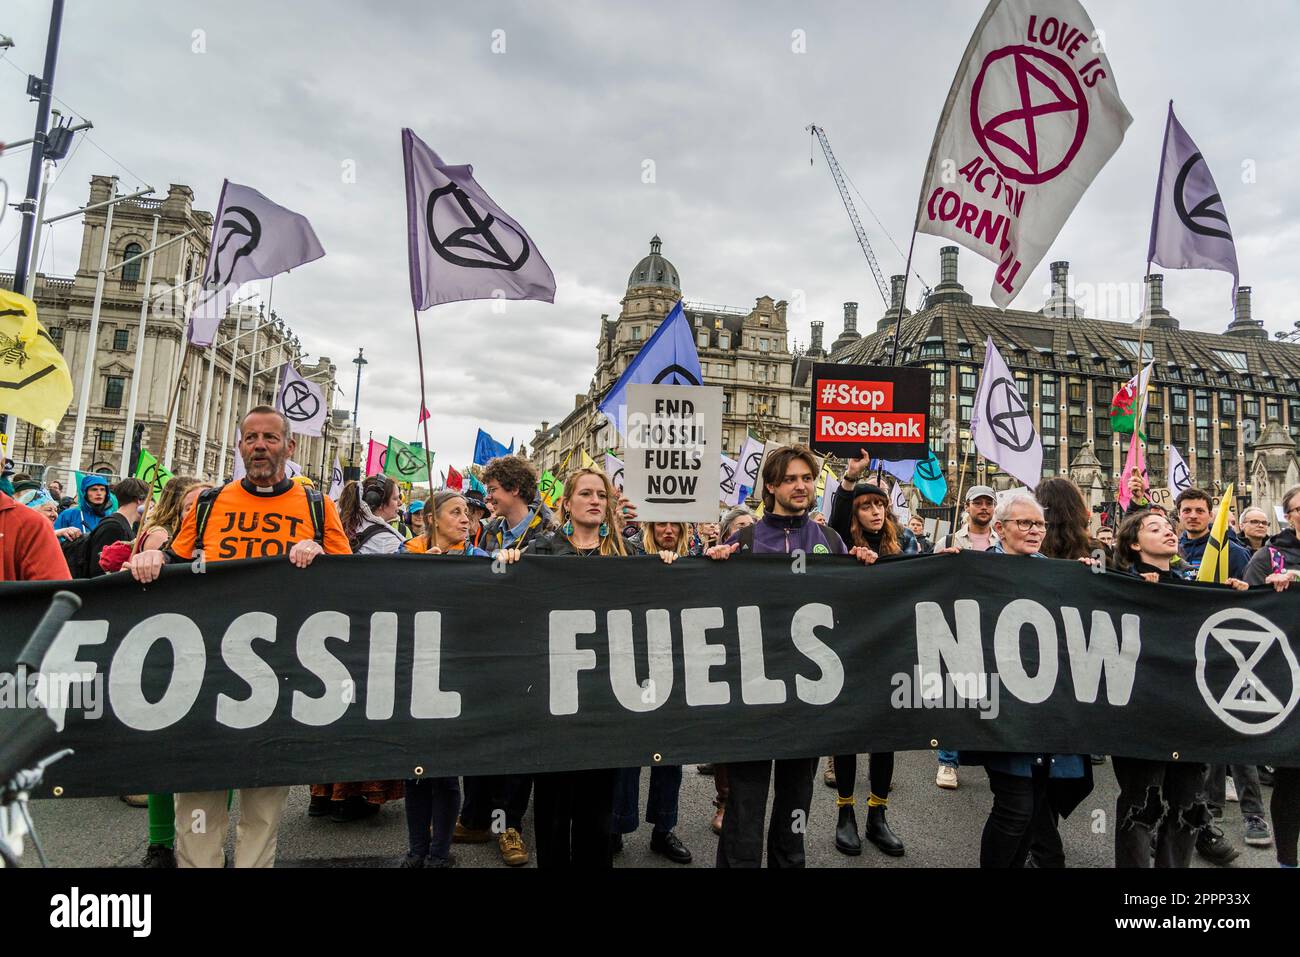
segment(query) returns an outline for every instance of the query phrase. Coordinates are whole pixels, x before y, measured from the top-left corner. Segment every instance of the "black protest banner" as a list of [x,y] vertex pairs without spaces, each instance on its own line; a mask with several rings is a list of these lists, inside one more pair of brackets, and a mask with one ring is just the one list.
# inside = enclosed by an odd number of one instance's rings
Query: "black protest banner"
[[[526,557],[511,567],[487,559],[411,556],[320,558],[305,571],[280,558],[210,564],[202,574],[174,567],[147,588],[119,575],[70,584],[85,603],[48,652],[41,669],[53,686],[60,676],[94,676],[65,702],[57,743],[77,751],[46,774],[46,785],[69,797],[246,786],[687,763],[930,748],[1118,754],[1166,760],[1294,764],[1300,751],[1300,673],[1294,651],[1300,627],[1300,594],[1152,584],[1068,562],[965,553],[890,560],[866,568],[847,558],[760,556],[727,561]],[[0,661],[12,661],[58,584],[0,585],[5,618]]]
[[866,446],[874,457],[895,460],[928,458],[928,418],[930,398],[930,374],[928,370],[900,367],[846,365],[830,363],[814,363],[811,377],[812,414],[809,445],[815,451],[855,459]]

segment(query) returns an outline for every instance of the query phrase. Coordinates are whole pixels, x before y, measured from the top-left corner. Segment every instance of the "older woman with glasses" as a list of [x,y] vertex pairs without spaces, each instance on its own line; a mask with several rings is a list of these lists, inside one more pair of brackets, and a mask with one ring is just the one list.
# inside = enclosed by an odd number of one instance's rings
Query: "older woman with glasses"
[[[1245,580],[1250,585],[1269,585],[1279,592],[1300,588],[1300,486],[1294,486],[1283,495],[1282,509],[1289,526],[1269,538],[1250,560],[1245,573]],[[1299,862],[1297,856],[1300,845],[1300,766],[1276,769],[1270,809],[1275,833],[1277,861],[1281,867],[1296,868]]]
[[[978,752],[961,752],[961,765],[984,764],[994,801],[982,835],[980,865],[986,868],[1023,868],[1033,845],[1035,865],[1042,867],[1064,867],[1064,853],[1057,825],[1058,816],[1068,816],[1093,789],[1091,765],[1086,755]],[[999,541],[984,553],[1005,556],[996,560],[1014,563],[1027,558],[1045,559],[1040,551],[1047,529],[1043,508],[1030,494],[1022,492],[1007,496],[995,508],[993,526]],[[1016,570],[1007,569],[1012,574],[1023,574],[1018,565]]]

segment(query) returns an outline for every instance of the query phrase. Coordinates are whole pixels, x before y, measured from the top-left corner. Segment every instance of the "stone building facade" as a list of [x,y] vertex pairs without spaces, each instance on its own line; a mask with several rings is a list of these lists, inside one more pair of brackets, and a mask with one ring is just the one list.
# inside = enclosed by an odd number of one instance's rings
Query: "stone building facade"
[[[118,475],[132,444],[126,419],[133,384],[138,390],[135,424],[142,428],[141,447],[169,463],[171,472],[222,480],[232,473],[236,419],[250,405],[273,403],[278,371],[284,361],[301,358],[300,345],[284,322],[246,304],[232,308],[219,328],[214,351],[186,347],[186,305],[200,281],[212,228],[212,213],[193,209],[193,192],[185,185],[171,185],[165,199],[138,198],[114,204],[104,286],[82,446],[81,470]],[[11,424],[10,451],[20,470],[62,478],[70,470],[76,414],[81,392],[107,208],[85,213],[79,262],[75,276],[38,275],[28,293],[37,304],[39,317],[67,361],[74,388],[73,402],[57,430],[47,433],[26,422]],[[327,473],[338,447],[335,435],[348,425],[331,413],[324,438],[299,437],[295,459],[315,478]],[[300,374],[319,383],[332,406],[337,368],[324,356],[313,365],[297,364]],[[157,222],[157,244],[177,240],[154,254],[152,289],[145,289],[146,260],[119,266],[150,247],[153,223]],[[93,176],[87,206],[108,201],[116,187],[113,177]],[[143,330],[144,342],[137,371],[142,304],[150,302]],[[170,453],[167,438],[172,396],[178,377]],[[12,289],[12,274],[0,273],[0,286]]]
[[[787,303],[761,295],[750,309],[686,301],[683,310],[694,331],[704,385],[721,387],[724,391],[723,452],[734,457],[746,441],[747,430],[772,441],[807,440],[809,404],[806,386],[799,378],[801,355],[791,351],[787,326]],[[532,458],[542,469],[556,469],[580,448],[599,462],[606,448],[621,454],[621,439],[597,406],[683,294],[678,269],[662,254],[662,242],[657,235],[650,241],[650,252],[631,270],[617,319],[602,314],[597,337],[595,369],[586,393],[575,395],[573,408],[558,422],[543,421],[531,440]],[[820,323],[815,323],[816,348],[820,351]]]

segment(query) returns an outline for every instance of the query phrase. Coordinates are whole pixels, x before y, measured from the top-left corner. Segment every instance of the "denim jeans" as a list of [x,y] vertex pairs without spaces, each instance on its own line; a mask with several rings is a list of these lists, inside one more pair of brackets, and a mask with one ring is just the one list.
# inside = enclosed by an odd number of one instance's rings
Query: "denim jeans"
[[805,866],[804,838],[813,791],[813,781],[820,758],[812,758],[753,761],[728,764],[729,792],[716,861],[717,868],[745,867],[756,868],[762,865],[767,802],[770,784],[774,792],[770,823],[767,827],[766,847],[769,868],[800,868]]
[[[650,773],[645,821],[653,825],[655,831],[666,832],[673,830],[678,823],[679,794],[682,781],[682,766],[652,766]],[[613,834],[627,834],[636,831],[638,824],[639,786],[641,767],[619,769],[616,773],[613,800]]]
[[1253,765],[1211,765],[1206,776],[1206,791],[1207,803],[1212,807],[1222,810],[1225,804],[1226,784],[1226,776],[1230,769],[1235,784],[1243,817],[1256,816],[1264,816],[1264,810],[1257,766]]
[[959,767],[958,752],[955,750],[945,750],[941,749],[937,751],[939,764],[955,768]]
[[[1120,790],[1116,808],[1115,835],[1115,859],[1117,868],[1186,868],[1190,866],[1198,830],[1212,822],[1202,791],[1207,766],[1198,763],[1168,762],[1112,756],[1112,765]],[[1153,862],[1151,835],[1154,829],[1156,838]]]
[[458,780],[454,776],[405,781],[405,810],[408,833],[409,851],[412,857],[422,858],[431,857],[445,860],[449,857],[453,833],[461,798]]

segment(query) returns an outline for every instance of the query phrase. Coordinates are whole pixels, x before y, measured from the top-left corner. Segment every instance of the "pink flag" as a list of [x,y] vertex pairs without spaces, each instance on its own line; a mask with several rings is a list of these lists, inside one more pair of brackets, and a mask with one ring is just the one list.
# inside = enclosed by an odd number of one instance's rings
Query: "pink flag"
[[1139,439],[1138,432],[1135,428],[1130,440],[1129,447],[1119,485],[1117,498],[1122,509],[1127,510],[1132,497],[1129,488],[1129,480],[1135,470],[1142,475],[1144,490],[1149,491],[1150,485],[1146,473],[1146,469],[1142,444]]
[[417,425],[421,424],[427,419],[431,418],[431,415],[425,406],[422,404],[421,412],[418,420]]
[[365,475],[366,477],[384,472],[384,460],[387,450],[385,445],[377,442],[372,439],[369,443]]

